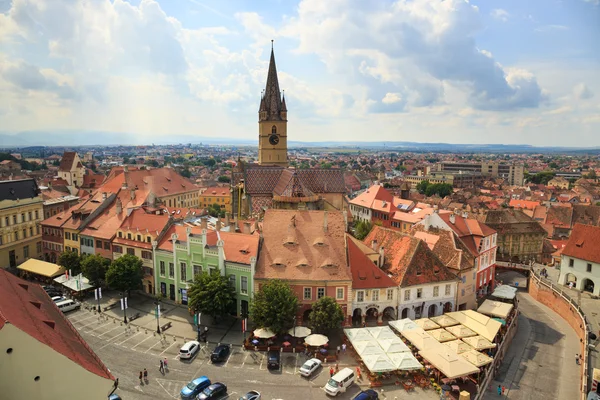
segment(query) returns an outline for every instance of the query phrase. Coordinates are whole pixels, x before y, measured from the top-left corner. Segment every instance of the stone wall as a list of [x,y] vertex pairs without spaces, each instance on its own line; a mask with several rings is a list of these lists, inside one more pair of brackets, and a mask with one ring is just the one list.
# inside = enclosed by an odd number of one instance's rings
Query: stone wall
[[583,357],[583,361],[581,367],[580,365],[582,381],[580,386],[583,400],[587,395],[588,373],[587,365],[588,363],[588,354],[587,350],[588,344],[588,328],[583,313],[575,301],[571,299],[564,293],[560,287],[553,284],[549,281],[545,281],[536,274],[532,274],[529,283],[529,293],[534,299],[550,308],[563,318],[574,330],[580,339],[580,353]]

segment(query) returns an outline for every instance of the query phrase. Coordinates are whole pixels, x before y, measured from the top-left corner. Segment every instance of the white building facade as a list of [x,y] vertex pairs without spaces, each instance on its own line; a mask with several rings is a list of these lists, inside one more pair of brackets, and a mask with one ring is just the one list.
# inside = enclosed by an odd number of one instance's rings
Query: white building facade
[[446,312],[450,312],[455,310],[457,284],[456,280],[447,282],[439,282],[422,285],[399,288],[399,300],[398,307],[400,319],[405,318],[417,319],[427,317],[431,317],[440,315]]

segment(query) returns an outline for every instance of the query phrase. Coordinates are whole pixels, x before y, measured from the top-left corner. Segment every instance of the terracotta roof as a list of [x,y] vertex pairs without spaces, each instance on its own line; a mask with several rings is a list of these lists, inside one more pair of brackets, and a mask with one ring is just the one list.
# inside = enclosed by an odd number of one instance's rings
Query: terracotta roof
[[573,215],[573,209],[566,207],[550,207],[547,211],[545,222],[546,224],[550,224],[555,227],[562,228],[571,228],[572,219]]
[[76,330],[39,285],[21,279],[0,268],[0,329],[3,329],[6,324],[10,324],[71,360],[85,369],[98,376],[111,380],[115,379],[102,362],[79,335]]
[[250,259],[253,257],[258,257],[259,236],[255,235],[222,231],[221,230],[218,234],[224,242],[224,252],[226,261],[234,262],[236,263],[250,265]]
[[573,205],[573,212],[572,221],[573,225],[576,223],[592,225],[596,226],[600,226],[600,206],[590,205]]
[[103,174],[99,174],[87,173],[83,176],[83,182],[81,186],[83,188],[87,188],[91,189],[99,187],[102,183],[104,181],[105,177]]
[[132,211],[128,217],[124,219],[123,223],[121,224],[120,229],[126,231],[131,231],[134,233],[139,232],[143,234],[145,233],[152,232],[156,234],[161,232],[165,227],[169,220],[169,216],[164,214],[147,213],[145,209],[139,208]]
[[540,206],[535,207],[532,217],[534,219],[542,222],[546,220],[547,213],[548,211],[548,207],[540,205]]
[[528,209],[532,210],[536,208],[535,207],[540,205],[540,203],[536,201],[529,201],[525,200],[511,199],[509,203],[509,207]]
[[47,227],[51,227],[58,228],[62,227],[65,222],[69,219],[71,215],[70,210],[67,210],[60,212],[48,218],[43,220],[41,223],[42,226]]
[[203,209],[183,207],[180,208],[176,207],[161,207],[162,210],[173,217],[175,219],[181,219],[189,216],[192,217],[199,217],[207,214],[207,211]]
[[[158,244],[158,249],[171,252],[173,251],[173,242],[171,238],[173,234],[178,234],[178,241],[187,241],[187,235],[186,231],[189,226],[183,225],[172,225],[166,232],[161,239]],[[193,235],[201,235],[202,231],[202,227],[191,227]],[[210,230],[208,236],[214,237],[213,244],[216,244],[216,233]]]
[[448,268],[455,270],[464,270],[474,268],[474,256],[466,245],[453,231],[431,227],[427,230],[425,226],[421,225],[416,225],[410,230],[412,235],[426,242],[430,248]]
[[398,285],[389,277],[367,257],[350,237],[348,236],[347,244],[348,246],[348,260],[352,275],[352,289],[358,289],[385,288],[395,287]]
[[393,194],[388,191],[381,185],[373,185],[355,198],[350,201],[351,204],[371,209],[375,209],[389,212],[395,209]]
[[257,279],[310,280],[322,281],[326,280],[341,281],[350,280],[351,276],[346,259],[345,224],[342,212],[332,211],[302,211],[269,209],[265,213],[263,224],[263,241],[255,275]]
[[63,172],[68,172],[72,170],[74,161],[77,154],[76,152],[64,152],[59,166],[59,170]]
[[230,194],[230,189],[227,187],[209,187],[205,189],[201,189],[201,196],[211,196],[220,197],[225,196],[229,197],[231,193]]
[[178,174],[175,170],[168,168],[160,168],[148,170],[139,170],[130,168],[126,174],[122,168],[116,168],[115,172],[111,171],[99,189],[101,191],[116,193],[121,189],[127,174],[127,185],[129,189],[134,188],[148,192],[152,192],[158,197],[168,196],[176,194],[198,190],[198,188],[193,182]]
[[600,263],[600,251],[598,251],[598,243],[600,243],[600,227],[580,224],[576,224],[573,229],[567,244],[563,249],[562,254],[567,256],[576,258],[596,263]]
[[378,246],[383,246],[385,255],[384,268],[397,284],[403,287],[456,280],[457,278],[429,248],[426,243],[419,239],[405,234],[378,226],[374,226],[363,242],[370,243],[375,239]]
[[[233,184],[237,183],[243,178],[245,182],[245,190],[249,195],[273,194],[283,172],[285,168],[274,166],[247,165],[243,172],[235,172],[232,177]],[[314,193],[345,193],[345,188],[343,172],[341,169],[306,169],[296,171],[297,178],[303,184],[305,188]]]

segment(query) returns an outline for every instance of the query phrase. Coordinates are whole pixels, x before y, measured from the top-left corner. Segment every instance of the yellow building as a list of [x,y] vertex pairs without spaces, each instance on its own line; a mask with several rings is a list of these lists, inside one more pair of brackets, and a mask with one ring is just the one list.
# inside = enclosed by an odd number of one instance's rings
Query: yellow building
[[227,187],[209,187],[204,189],[200,189],[199,203],[201,208],[206,208],[214,204],[218,204],[225,212],[229,214],[232,212],[231,201],[231,190]]
[[108,394],[114,390],[115,378],[98,357],[83,340],[40,286],[21,279],[5,271],[0,270],[0,345],[2,349],[0,353],[0,391],[3,399],[38,399],[42,400],[69,399],[106,400]]
[[75,227],[67,227],[67,225],[71,225],[71,221],[74,219],[70,219],[63,225],[64,243],[64,251],[74,251],[78,254],[81,254],[80,244],[79,237],[79,230]]
[[265,91],[261,100],[259,111],[259,138],[258,161],[259,165],[274,165],[287,167],[288,163],[287,156],[287,109],[284,96],[280,92],[276,67],[273,49],[272,49]]
[[0,268],[15,267],[30,258],[40,258],[42,253],[42,243],[41,230],[39,224],[43,218],[43,200],[38,187],[34,179],[25,179],[21,180],[0,181]]

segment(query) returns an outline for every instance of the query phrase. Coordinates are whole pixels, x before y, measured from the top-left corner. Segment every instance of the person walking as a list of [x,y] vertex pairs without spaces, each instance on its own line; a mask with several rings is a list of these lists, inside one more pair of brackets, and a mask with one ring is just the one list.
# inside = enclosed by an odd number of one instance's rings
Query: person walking
[[159,370],[163,375],[164,373],[164,363],[162,359],[160,359],[159,361],[160,363]]
[[338,344],[336,351],[336,354],[339,355],[341,350],[341,348]]
[[501,385],[498,385],[497,391],[499,396],[503,395],[502,394],[502,389]]
[[330,367],[329,373],[330,371],[330,377],[333,377],[334,373],[334,371],[333,367]]
[[502,385],[502,394],[504,397],[506,389],[504,385]]
[[141,370],[139,373],[139,377],[140,385],[144,384],[143,383],[143,373]]
[[356,369],[357,376],[358,380],[362,380],[361,371],[360,366],[357,366]]
[[336,363],[335,368],[335,373],[338,373],[339,371],[339,363]]
[[146,368],[144,368],[143,373],[144,380],[147,385],[148,382],[148,373]]
[[345,355],[347,347],[346,343],[343,343],[342,346],[342,351]]
[[165,356],[163,363],[164,370],[166,371],[168,368],[167,358]]

